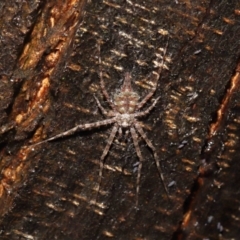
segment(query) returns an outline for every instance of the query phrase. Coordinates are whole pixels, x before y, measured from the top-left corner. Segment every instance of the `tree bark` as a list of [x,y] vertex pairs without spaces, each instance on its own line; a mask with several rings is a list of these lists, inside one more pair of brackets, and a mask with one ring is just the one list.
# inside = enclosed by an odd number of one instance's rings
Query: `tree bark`
[[[0,186],[0,239],[162,239],[212,239],[236,239],[240,235],[239,224],[239,213],[240,183],[238,158],[239,154],[240,112],[239,78],[240,64],[240,3],[236,1],[208,1],[118,0],[87,1],[81,0],[43,1],[0,1],[1,25],[0,69],[1,73],[0,90],[0,167],[1,171]],[[139,206],[135,207],[137,174],[136,167],[138,160],[131,137],[125,131],[122,137],[118,134],[104,162],[104,171],[96,204],[90,204],[96,196],[96,187],[98,183],[99,161],[111,131],[111,125],[87,131],[81,131],[67,137],[35,146],[31,145],[70,129],[79,124],[96,122],[104,119],[93,96],[98,97],[105,108],[110,109],[101,91],[99,74],[102,69],[105,84],[111,100],[120,89],[126,72],[131,73],[133,89],[143,98],[155,86],[153,72],[159,69],[166,44],[168,45],[163,67],[155,94],[146,107],[156,98],[161,97],[153,111],[141,120],[144,130],[156,149],[170,197],[169,201],[160,180],[152,152],[141,138],[138,139],[144,160],[140,183]],[[103,62],[99,67],[99,56]]]

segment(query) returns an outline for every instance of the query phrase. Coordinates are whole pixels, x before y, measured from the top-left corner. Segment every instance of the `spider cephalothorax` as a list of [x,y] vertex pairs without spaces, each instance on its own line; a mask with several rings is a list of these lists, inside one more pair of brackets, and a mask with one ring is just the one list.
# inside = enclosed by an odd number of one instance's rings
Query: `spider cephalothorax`
[[[153,71],[153,75],[155,79],[155,85],[151,91],[140,101],[139,95],[132,89],[131,82],[131,77],[129,72],[125,74],[124,82],[121,89],[119,93],[115,94],[112,101],[105,87],[101,67],[101,59],[99,55],[99,59],[100,71],[99,73],[100,77],[100,83],[102,92],[112,110],[108,111],[103,107],[98,99],[94,96],[96,100],[97,104],[99,108],[103,114],[107,119],[91,123],[80,124],[75,127],[50,138],[35,144],[31,146],[33,146],[72,134],[78,130],[86,130],[100,127],[106,125],[114,124],[105,148],[100,159],[99,181],[98,182],[97,195],[100,187],[104,163],[103,162],[105,158],[108,153],[117,132],[122,132],[122,128],[126,129],[130,131],[139,161],[138,168],[137,180],[136,193],[136,206],[138,203],[138,199],[140,180],[143,159],[138,142],[138,133],[146,143],[147,143],[148,147],[152,150],[159,175],[163,184],[165,191],[169,194],[165,185],[156,149],[152,143],[148,138],[142,128],[138,118],[147,115],[155,106],[159,98],[159,97],[155,99],[149,107],[144,110],[141,110],[145,105],[151,99],[155,92],[157,87],[157,81],[158,81],[163,63],[164,57],[162,59],[161,69],[157,72]],[[165,48],[164,55],[165,57],[166,50]],[[99,47],[99,53],[100,51],[100,45]]]

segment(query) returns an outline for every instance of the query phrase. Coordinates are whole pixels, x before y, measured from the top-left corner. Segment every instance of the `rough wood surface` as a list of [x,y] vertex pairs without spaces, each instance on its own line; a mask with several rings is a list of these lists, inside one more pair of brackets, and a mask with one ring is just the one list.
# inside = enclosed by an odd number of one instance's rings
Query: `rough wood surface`
[[[205,0],[201,1],[173,0],[101,0],[85,1],[81,0],[43,1],[1,1],[0,6],[1,21],[0,64],[1,79],[0,84],[0,167],[1,171],[0,186],[0,239],[7,239],[173,239],[215,239],[238,239],[240,234],[239,191],[239,172],[240,96],[239,92],[240,50],[240,5],[238,1]],[[143,121],[143,126],[152,142],[156,146],[170,194],[169,203],[162,185],[151,152],[141,140],[140,145],[144,158],[139,197],[139,209],[135,208],[136,173],[134,167],[138,160],[132,141],[129,137],[117,138],[106,159],[98,205],[89,205],[94,197],[99,168],[99,159],[106,144],[110,128],[106,127],[95,130],[77,133],[72,136],[37,146],[33,149],[30,145],[69,129],[80,123],[93,122],[103,119],[93,96],[97,95],[106,107],[100,88],[97,45],[101,44],[102,67],[108,92],[112,97],[122,84],[125,71],[133,75],[133,87],[141,97],[145,96],[153,85],[151,73],[158,65],[157,57],[165,46],[169,40],[165,65],[154,97],[161,97],[155,109]]]

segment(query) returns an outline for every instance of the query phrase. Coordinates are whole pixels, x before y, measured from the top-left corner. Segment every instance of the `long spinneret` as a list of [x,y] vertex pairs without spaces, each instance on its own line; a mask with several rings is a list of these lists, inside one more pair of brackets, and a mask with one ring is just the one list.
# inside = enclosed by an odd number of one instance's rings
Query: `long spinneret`
[[132,89],[131,82],[131,74],[126,72],[123,84],[119,93],[114,95],[113,100],[110,97],[105,87],[101,65],[102,63],[100,56],[100,44],[99,46],[99,65],[100,71],[99,75],[100,79],[100,84],[102,92],[111,109],[110,111],[107,111],[101,104],[97,97],[95,95],[94,97],[98,106],[102,113],[107,119],[91,123],[80,124],[71,129],[35,144],[30,146],[35,146],[44,143],[67,136],[74,134],[77,131],[85,131],[107,125],[114,124],[106,145],[99,162],[100,167],[96,198],[94,202],[96,201],[100,188],[104,165],[104,160],[106,157],[113,142],[117,132],[121,133],[123,129],[129,129],[132,137],[136,153],[139,159],[136,187],[136,205],[138,205],[138,199],[140,187],[141,170],[142,168],[143,158],[138,141],[138,134],[144,140],[153,153],[153,155],[157,169],[165,191],[169,197],[168,191],[164,181],[164,179],[156,149],[143,130],[137,118],[145,116],[152,111],[160,97],[156,98],[149,107],[141,111],[144,106],[152,97],[156,91],[157,85],[164,62],[167,45],[166,46],[163,57],[161,62],[161,66],[158,72],[153,72],[155,79],[155,85],[151,91],[139,102],[140,96]]

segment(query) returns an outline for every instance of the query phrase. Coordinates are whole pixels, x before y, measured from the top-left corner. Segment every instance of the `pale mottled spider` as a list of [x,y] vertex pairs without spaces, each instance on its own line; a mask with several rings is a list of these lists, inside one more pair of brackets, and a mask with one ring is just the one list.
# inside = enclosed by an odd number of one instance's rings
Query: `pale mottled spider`
[[100,56],[100,43],[99,45],[99,70],[100,84],[102,92],[111,109],[110,111],[107,111],[101,104],[98,98],[94,97],[99,108],[103,114],[108,119],[91,123],[80,124],[73,128],[47,139],[38,143],[31,145],[34,146],[66,136],[71,135],[78,130],[88,130],[106,125],[114,124],[110,135],[107,141],[107,144],[100,159],[99,179],[97,189],[96,199],[99,192],[102,176],[104,164],[104,160],[109,151],[117,132],[122,133],[122,129],[129,129],[131,134],[136,151],[139,160],[136,187],[136,205],[138,205],[139,188],[143,159],[138,142],[138,133],[141,136],[153,153],[158,172],[166,193],[169,199],[168,191],[166,186],[164,180],[156,149],[152,143],[148,138],[142,128],[141,125],[137,119],[150,113],[150,112],[155,106],[160,97],[156,98],[149,107],[142,111],[139,111],[152,97],[156,91],[157,85],[164,62],[167,47],[167,43],[166,45],[159,70],[153,72],[155,85],[149,93],[139,102],[140,96],[132,89],[131,82],[131,78],[130,73],[126,73],[123,85],[119,93],[114,95],[113,102],[111,99],[105,87],[103,79],[102,68],[101,69],[102,64]]

